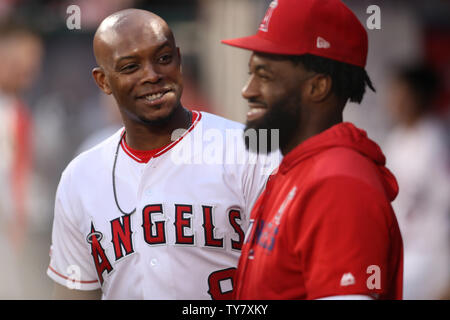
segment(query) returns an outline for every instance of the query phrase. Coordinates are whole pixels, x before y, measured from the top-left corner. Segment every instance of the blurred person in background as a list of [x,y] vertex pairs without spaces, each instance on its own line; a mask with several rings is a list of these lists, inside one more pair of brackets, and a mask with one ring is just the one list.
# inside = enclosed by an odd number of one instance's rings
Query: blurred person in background
[[74,156],[78,155],[83,152],[93,147],[107,138],[113,134],[122,127],[121,117],[116,103],[113,97],[111,96],[100,94],[99,97],[99,103],[102,113],[106,119],[106,125],[100,127],[86,137],[81,143],[75,153]]
[[31,179],[32,157],[32,124],[31,113],[21,96],[32,84],[39,70],[43,51],[43,47],[40,37],[24,27],[13,23],[4,22],[0,27],[0,60],[2,64],[0,71],[0,165],[0,253],[3,258],[0,273],[0,298],[16,298],[20,293],[20,286],[15,275],[18,271],[17,259],[21,252],[27,229],[26,223],[29,205],[28,197]]
[[433,70],[422,64],[412,66],[397,68],[389,89],[389,108],[395,122],[395,127],[387,139],[385,150],[389,165],[398,180],[400,192],[393,204],[398,219],[404,242],[404,299],[449,299],[450,287],[450,196],[450,166],[447,142],[445,138],[444,125],[433,111],[433,102],[439,87],[438,78]]

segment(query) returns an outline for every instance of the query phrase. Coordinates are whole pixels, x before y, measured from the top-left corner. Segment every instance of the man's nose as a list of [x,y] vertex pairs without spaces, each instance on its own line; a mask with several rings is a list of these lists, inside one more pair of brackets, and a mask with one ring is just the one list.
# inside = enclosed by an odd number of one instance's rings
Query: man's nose
[[154,66],[150,63],[149,63],[144,66],[144,73],[141,82],[145,83],[146,82],[155,83],[159,82],[162,77],[162,76]]
[[259,91],[258,89],[253,75],[251,75],[242,90],[241,93],[243,97],[243,98],[248,100],[252,98],[256,97],[259,95]]

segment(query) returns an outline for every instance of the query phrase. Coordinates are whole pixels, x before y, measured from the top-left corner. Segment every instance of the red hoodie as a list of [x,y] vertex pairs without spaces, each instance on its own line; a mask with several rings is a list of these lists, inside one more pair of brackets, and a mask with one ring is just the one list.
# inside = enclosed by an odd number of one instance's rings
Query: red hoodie
[[235,299],[312,299],[340,295],[362,294],[381,299],[402,299],[403,245],[397,221],[390,202],[394,200],[398,192],[398,186],[395,178],[385,166],[385,158],[378,145],[367,137],[366,133],[350,123],[341,123],[301,143],[285,156],[276,174],[270,177],[266,189],[256,203],[251,215],[252,223],[242,250],[236,277]]

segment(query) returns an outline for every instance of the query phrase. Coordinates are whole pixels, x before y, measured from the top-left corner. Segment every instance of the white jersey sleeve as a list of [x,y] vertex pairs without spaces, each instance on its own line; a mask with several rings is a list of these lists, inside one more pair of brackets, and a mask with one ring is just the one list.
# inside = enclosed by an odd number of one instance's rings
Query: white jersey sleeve
[[77,216],[77,208],[71,205],[71,198],[69,194],[73,195],[70,191],[71,179],[70,174],[67,169],[62,175],[57,191],[56,195],[52,236],[52,245],[50,249],[50,263],[47,272],[48,276],[58,283],[71,289],[86,290],[92,290],[100,288],[100,286],[88,247],[86,245],[85,237],[78,228],[80,225],[79,216]]
[[282,157],[281,153],[278,150],[269,154],[257,154],[249,153],[249,163],[243,177],[243,188],[246,205],[246,211],[249,216],[256,201],[263,190],[269,177],[277,169]]

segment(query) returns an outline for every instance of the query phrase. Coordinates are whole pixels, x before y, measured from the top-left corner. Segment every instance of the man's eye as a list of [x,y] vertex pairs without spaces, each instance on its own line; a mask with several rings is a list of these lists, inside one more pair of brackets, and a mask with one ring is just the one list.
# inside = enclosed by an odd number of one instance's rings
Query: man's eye
[[268,80],[270,79],[269,75],[266,74],[261,72],[255,71],[257,72],[248,71],[248,75],[250,76],[254,76],[260,79],[264,80]]
[[122,72],[129,72],[134,71],[137,67],[137,65],[135,64],[129,64],[127,65],[126,65],[119,70]]
[[168,54],[166,54],[162,56],[158,59],[159,62],[164,64],[169,63],[172,61],[172,55]]
[[270,78],[267,74],[259,73],[257,73],[257,77],[263,80],[269,80]]

